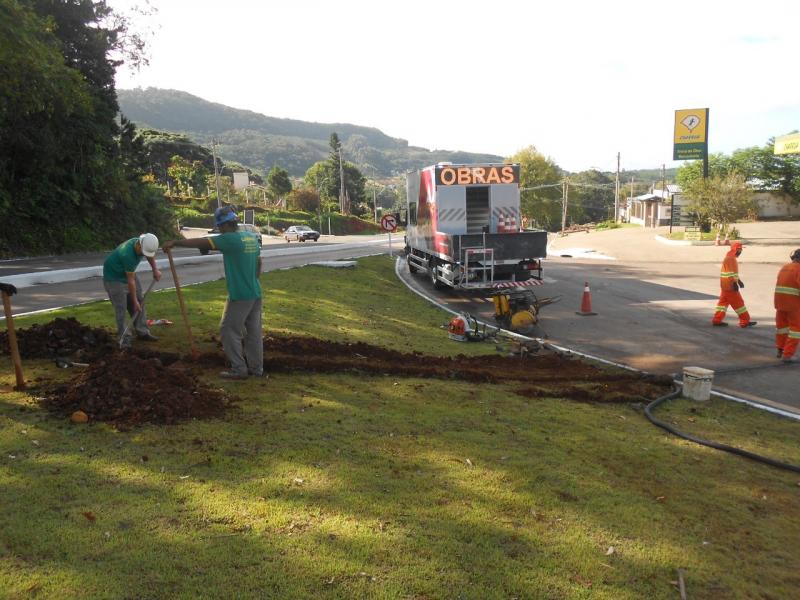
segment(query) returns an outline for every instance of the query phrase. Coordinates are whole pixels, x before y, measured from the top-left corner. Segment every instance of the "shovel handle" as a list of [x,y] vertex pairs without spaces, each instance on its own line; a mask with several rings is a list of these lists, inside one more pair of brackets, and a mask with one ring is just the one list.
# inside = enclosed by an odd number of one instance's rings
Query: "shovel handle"
[[2,296],[8,334],[8,338],[10,351],[15,370],[16,380],[16,389],[21,390],[26,388],[18,346],[13,320],[10,298],[5,292],[0,292]]
[[192,331],[183,297],[177,272],[175,266],[172,254],[171,249],[165,251],[168,257],[170,268],[175,286],[177,296],[183,320],[186,326],[188,338],[190,346],[190,351],[192,356],[196,356],[197,352],[195,348]]

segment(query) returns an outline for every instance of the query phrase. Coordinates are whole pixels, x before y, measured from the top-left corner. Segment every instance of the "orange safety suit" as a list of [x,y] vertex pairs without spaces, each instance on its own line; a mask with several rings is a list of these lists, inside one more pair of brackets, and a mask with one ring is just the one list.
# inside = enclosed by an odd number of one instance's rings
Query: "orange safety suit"
[[795,353],[800,343],[800,263],[794,261],[783,266],[778,274],[774,298],[774,306],[776,310],[776,347],[782,351],[784,360],[790,359]]
[[739,289],[739,281],[738,264],[736,253],[742,246],[741,242],[734,241],[725,257],[721,267],[720,278],[721,293],[712,321],[715,325],[721,323],[724,319],[729,305],[734,309],[739,318],[739,325],[746,328],[751,319]]

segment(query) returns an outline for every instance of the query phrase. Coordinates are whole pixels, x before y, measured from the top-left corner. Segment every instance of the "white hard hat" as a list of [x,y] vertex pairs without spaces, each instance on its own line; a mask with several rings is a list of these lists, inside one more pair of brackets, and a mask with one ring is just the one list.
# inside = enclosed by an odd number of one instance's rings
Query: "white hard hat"
[[146,233],[139,236],[139,241],[142,253],[146,257],[154,257],[159,247],[159,242],[157,237],[154,234]]

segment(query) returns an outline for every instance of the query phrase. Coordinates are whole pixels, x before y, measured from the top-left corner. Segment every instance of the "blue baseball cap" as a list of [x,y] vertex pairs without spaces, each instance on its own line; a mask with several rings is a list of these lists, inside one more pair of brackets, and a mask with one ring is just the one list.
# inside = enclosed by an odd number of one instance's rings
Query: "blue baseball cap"
[[237,221],[237,216],[233,207],[229,206],[224,206],[216,209],[215,214],[215,224],[218,226],[227,222]]

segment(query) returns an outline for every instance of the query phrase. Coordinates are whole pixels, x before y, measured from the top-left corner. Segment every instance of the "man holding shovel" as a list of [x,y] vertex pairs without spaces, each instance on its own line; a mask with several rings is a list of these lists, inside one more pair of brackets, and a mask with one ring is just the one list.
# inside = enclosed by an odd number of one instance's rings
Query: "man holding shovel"
[[[150,341],[158,340],[148,330],[146,313],[143,306],[144,298],[140,281],[135,271],[143,255],[150,264],[155,282],[161,278],[161,272],[157,267],[154,257],[158,249],[159,242],[154,234],[146,233],[121,243],[104,261],[103,270],[103,282],[114,309],[120,345],[124,347],[130,346],[133,328],[139,340]],[[125,313],[127,309],[134,323],[132,328],[125,328]]]
[[236,213],[232,207],[226,206],[216,210],[214,219],[221,235],[205,238],[183,239],[165,242],[163,246],[165,252],[175,246],[220,251],[223,255],[224,266],[228,295],[220,326],[220,335],[225,353],[231,365],[231,369],[220,373],[221,377],[231,379],[245,379],[249,376],[261,376],[263,371],[262,308],[262,297],[259,277],[261,270],[260,244],[256,234],[238,230]]

